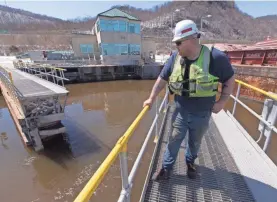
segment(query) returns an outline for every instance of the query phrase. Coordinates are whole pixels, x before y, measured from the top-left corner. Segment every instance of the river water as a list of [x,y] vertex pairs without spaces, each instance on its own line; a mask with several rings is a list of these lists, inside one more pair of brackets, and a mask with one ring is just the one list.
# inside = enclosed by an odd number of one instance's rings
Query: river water
[[[23,145],[3,98],[0,94],[0,132],[1,136],[0,153],[0,202],[28,202],[73,201],[92,174],[99,166],[113,147],[119,138],[126,130],[141,110],[143,102],[148,96],[155,81],[112,81],[110,82],[100,82],[81,84],[74,84],[66,86],[70,92],[65,113],[65,118],[63,122],[67,129],[67,134],[51,140],[45,145],[45,151],[38,154],[27,148]],[[101,201],[110,202],[117,201],[121,187],[119,160],[117,160],[110,170],[102,183],[94,194],[93,201],[99,202]],[[128,156],[129,170],[144,140],[153,119],[155,111],[153,107],[144,118],[131,139],[128,148]],[[155,144],[151,140],[136,177],[132,194],[131,201],[138,201],[140,196],[144,181]],[[249,127],[259,123],[248,114],[242,111],[239,108],[238,118],[242,120],[245,127],[252,133],[254,138],[257,138],[256,128]],[[270,145],[269,156],[276,162],[276,138],[274,138],[273,144]],[[248,103],[257,111],[261,110],[262,104],[254,101]],[[226,108],[231,108],[231,102],[229,102]]]

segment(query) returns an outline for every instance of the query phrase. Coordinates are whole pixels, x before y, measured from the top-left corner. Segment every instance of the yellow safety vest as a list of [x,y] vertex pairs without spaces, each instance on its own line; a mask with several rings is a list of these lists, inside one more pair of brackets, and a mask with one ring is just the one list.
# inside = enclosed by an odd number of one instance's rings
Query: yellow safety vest
[[[206,46],[202,45],[201,52],[199,58],[190,65],[189,79],[187,80],[184,79],[185,69],[180,63],[181,57],[178,53],[176,56],[173,69],[171,74],[169,78],[169,82],[168,86],[172,94],[183,95],[190,97],[211,97],[216,95],[218,90],[218,84],[219,78],[210,74],[209,72],[210,62],[211,49]],[[189,82],[188,87],[190,89],[184,89],[183,86],[185,82]]]

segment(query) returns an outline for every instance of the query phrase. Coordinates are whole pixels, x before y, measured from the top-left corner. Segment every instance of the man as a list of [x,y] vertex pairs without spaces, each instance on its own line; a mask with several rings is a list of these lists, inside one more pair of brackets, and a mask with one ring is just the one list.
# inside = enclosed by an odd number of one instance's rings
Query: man
[[[152,90],[150,97],[144,102],[143,106],[149,105],[151,107],[156,97],[168,82],[169,91],[174,95],[174,111],[172,117],[172,133],[166,148],[164,155],[162,167],[153,177],[154,180],[164,179],[168,179],[171,171],[176,159],[181,144],[184,139],[188,131],[188,141],[185,158],[187,166],[187,176],[193,180],[196,176],[196,169],[194,163],[197,156],[203,135],[208,129],[211,113],[217,113],[223,109],[233,89],[235,81],[233,69],[226,55],[217,49],[212,48],[199,44],[200,34],[195,23],[190,20],[183,20],[176,24],[174,39],[173,40],[176,44],[178,51],[172,54],[162,70]],[[222,90],[220,98],[216,102],[216,95],[219,81],[222,85]]]

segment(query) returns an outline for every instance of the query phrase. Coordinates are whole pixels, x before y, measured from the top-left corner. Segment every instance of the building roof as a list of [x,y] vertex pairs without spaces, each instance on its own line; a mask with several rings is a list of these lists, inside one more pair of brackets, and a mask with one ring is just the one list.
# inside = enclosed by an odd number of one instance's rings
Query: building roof
[[113,9],[110,9],[106,11],[99,14],[98,15],[98,16],[113,17],[119,17],[128,18],[129,20],[133,20],[140,21],[139,19],[133,16],[131,16],[131,15],[116,8],[111,8]]

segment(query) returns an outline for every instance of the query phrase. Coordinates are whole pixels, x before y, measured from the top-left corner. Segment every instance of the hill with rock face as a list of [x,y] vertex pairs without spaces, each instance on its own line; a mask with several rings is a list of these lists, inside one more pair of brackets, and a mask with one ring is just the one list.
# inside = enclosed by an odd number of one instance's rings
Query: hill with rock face
[[[204,16],[211,15],[211,17],[202,20],[202,31],[203,39],[221,42],[234,42],[238,43],[253,42],[263,40],[268,36],[277,37],[277,15],[273,15],[254,18],[244,13],[237,8],[235,2],[231,1],[173,1],[161,4],[150,9],[141,9],[129,6],[114,6],[124,11],[141,19],[142,31],[142,36],[147,36],[154,37],[160,45],[159,48],[164,46],[169,47],[172,36],[172,27],[179,21],[183,19],[189,19],[194,20],[201,28],[201,20]],[[2,37],[1,43],[6,46],[15,45],[35,45],[46,46],[56,45],[60,40],[60,45],[64,45],[69,47],[69,39],[63,40],[54,39],[56,37],[60,38],[64,34],[70,38],[71,30],[91,30],[95,20],[96,13],[91,17],[80,19],[69,20],[65,21],[57,18],[41,15],[22,10],[4,6],[0,6],[0,33],[11,36]],[[16,44],[16,41],[12,41],[14,33],[20,38],[19,34],[24,38],[16,40],[22,44]],[[35,37],[27,40],[28,36],[23,36],[25,34],[41,35],[43,37]]]

